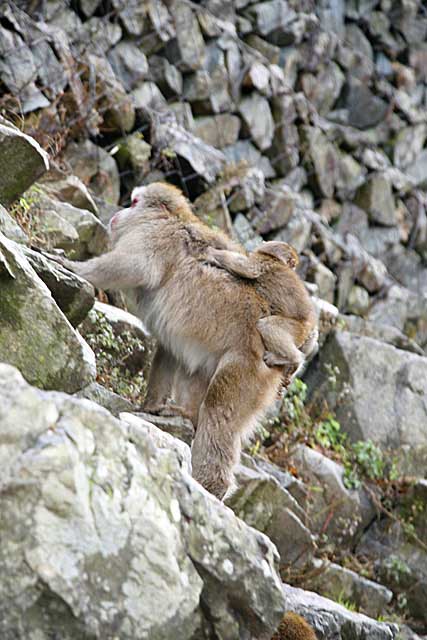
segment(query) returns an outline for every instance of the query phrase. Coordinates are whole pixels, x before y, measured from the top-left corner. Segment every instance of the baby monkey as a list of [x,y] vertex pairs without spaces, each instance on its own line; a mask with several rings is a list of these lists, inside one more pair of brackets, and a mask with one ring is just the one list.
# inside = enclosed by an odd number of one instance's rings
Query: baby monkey
[[256,326],[260,333],[266,349],[264,360],[269,367],[278,366],[283,367],[284,384],[288,385],[307,357],[313,354],[317,348],[318,334],[316,314],[308,293],[303,283],[295,271],[299,261],[298,255],[292,246],[283,242],[272,241],[264,243],[249,255],[233,251],[208,247],[203,260],[207,263],[226,270],[234,275],[254,282],[255,289],[270,305],[271,315],[258,319]]

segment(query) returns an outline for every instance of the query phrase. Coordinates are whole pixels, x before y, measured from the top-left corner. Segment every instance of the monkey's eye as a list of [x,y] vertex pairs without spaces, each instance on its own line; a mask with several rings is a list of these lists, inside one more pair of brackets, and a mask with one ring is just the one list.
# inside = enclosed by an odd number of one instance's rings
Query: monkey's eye
[[131,202],[131,208],[136,206],[136,205],[138,202],[138,198],[133,198]]

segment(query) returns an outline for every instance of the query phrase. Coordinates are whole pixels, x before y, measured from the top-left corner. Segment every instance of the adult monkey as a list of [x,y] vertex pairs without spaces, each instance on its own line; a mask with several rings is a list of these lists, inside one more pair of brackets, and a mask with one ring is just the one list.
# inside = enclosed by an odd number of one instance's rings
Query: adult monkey
[[[110,222],[112,251],[82,263],[63,260],[63,264],[99,288],[127,290],[133,297],[138,313],[163,348],[160,353],[177,361],[186,371],[190,379],[196,376],[201,380],[200,393],[203,397],[198,414],[196,433],[192,448],[192,475],[208,490],[222,500],[232,483],[234,467],[239,460],[242,440],[250,436],[259,418],[275,398],[281,383],[281,370],[277,367],[269,367],[263,362],[264,346],[256,325],[259,319],[269,314],[269,305],[247,281],[236,278],[225,270],[206,264],[198,258],[209,241],[219,248],[236,249],[236,245],[225,236],[205,227],[191,211],[186,200],[180,191],[166,184],[154,183],[138,190],[131,207],[117,212]],[[204,240],[194,231],[197,226],[204,229]],[[154,381],[159,363],[155,362]]]

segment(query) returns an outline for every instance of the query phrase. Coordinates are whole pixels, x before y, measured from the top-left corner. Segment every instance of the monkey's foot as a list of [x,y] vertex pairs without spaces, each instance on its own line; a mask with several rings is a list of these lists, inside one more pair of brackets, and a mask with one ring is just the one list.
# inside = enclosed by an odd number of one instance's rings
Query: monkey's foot
[[280,366],[280,367],[286,364],[284,360],[279,358],[277,355],[272,352],[268,351],[267,350],[264,354],[263,358],[266,365],[270,367]]
[[190,414],[182,407],[178,405],[171,403],[165,403],[163,404],[148,404],[143,407],[144,412],[156,415],[167,417],[180,416],[184,418],[190,419]]

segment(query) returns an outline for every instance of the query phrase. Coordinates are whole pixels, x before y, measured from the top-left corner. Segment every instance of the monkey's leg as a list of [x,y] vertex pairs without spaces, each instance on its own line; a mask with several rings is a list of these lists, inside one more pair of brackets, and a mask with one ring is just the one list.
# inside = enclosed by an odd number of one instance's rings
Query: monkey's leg
[[233,482],[233,469],[240,459],[241,441],[255,425],[256,419],[274,399],[280,380],[280,372],[269,369],[258,359],[251,358],[246,354],[227,354],[221,361],[209,385],[205,398],[200,407],[198,424],[192,448],[192,467],[193,477],[197,480],[210,492],[221,500]]
[[178,364],[174,357],[169,353],[160,345],[158,345],[151,365],[146,395],[144,403],[144,410],[149,413],[157,414],[163,410],[172,396],[172,389],[175,373]]
[[191,420],[195,428],[197,428],[199,410],[209,385],[209,380],[205,373],[199,372],[189,375],[181,365],[176,369],[172,397],[179,407],[183,408],[187,417]]
[[224,269],[232,274],[249,279],[255,279],[259,277],[260,273],[260,269],[256,259],[237,252],[225,250],[216,249],[212,247],[208,247],[205,257],[205,261],[209,263]]
[[304,356],[298,348],[296,347],[292,333],[293,326],[291,322],[280,316],[270,316],[259,319],[257,323],[257,328],[260,333],[266,348],[264,356],[264,361],[269,367],[280,366],[286,367],[286,374],[291,375],[296,372],[304,360]]

